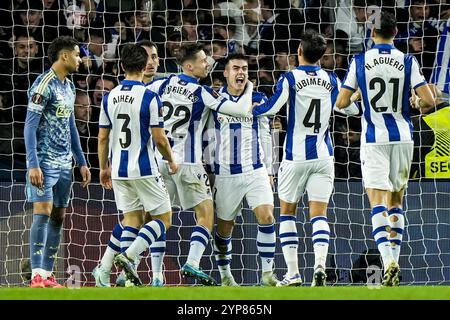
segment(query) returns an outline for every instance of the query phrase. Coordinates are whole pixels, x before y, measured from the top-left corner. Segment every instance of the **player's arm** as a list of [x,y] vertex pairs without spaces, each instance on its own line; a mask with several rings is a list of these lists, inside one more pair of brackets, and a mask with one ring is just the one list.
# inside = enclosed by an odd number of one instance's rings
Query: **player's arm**
[[150,124],[151,134],[154,142],[158,150],[164,158],[168,161],[169,167],[169,171],[172,175],[178,171],[178,166],[175,161],[171,147],[166,135],[164,128],[163,115],[162,117],[163,111],[162,113],[163,107],[161,101],[157,95],[154,95],[150,101],[149,105],[150,111]]
[[237,117],[241,117],[248,116],[250,112],[252,100],[253,84],[248,80],[245,90],[243,94],[237,102],[234,102],[225,98],[212,89],[206,86],[203,86],[201,91],[202,99],[206,107],[218,112],[232,116]]
[[430,88],[421,72],[420,71],[420,67],[415,57],[411,57],[412,61],[411,70],[411,86],[415,91],[418,97],[415,102],[415,107],[421,109],[425,109],[435,107],[435,100]]
[[266,101],[262,104],[256,105],[252,110],[253,116],[268,115],[274,115],[285,105],[288,100],[289,96],[289,81],[286,75],[282,75],[277,84],[275,92],[270,99]]
[[71,143],[72,152],[74,156],[76,163],[78,164],[83,181],[82,182],[82,187],[86,187],[90,183],[91,179],[91,174],[89,169],[81,147],[80,139],[76,125],[75,121],[75,117],[73,113],[72,113],[69,120],[70,121]]
[[109,140],[110,130],[112,127],[112,123],[109,116],[108,111],[108,92],[102,99],[99,120],[98,147],[98,155],[100,171],[100,182],[102,186],[106,189],[112,189],[111,170],[108,157],[109,153]]
[[358,106],[354,102],[360,98],[360,93],[358,87],[356,72],[356,62],[354,58],[351,62],[345,78],[343,83],[341,86],[339,80],[338,83],[339,91],[334,108],[337,111],[349,115],[356,115],[360,113]]
[[41,189],[43,188],[44,177],[39,165],[37,153],[37,132],[44,108],[51,96],[50,88],[46,87],[42,87],[42,80],[40,83],[35,82],[29,92],[29,102],[28,102],[26,119],[24,129],[24,136],[26,151],[26,156],[28,171],[28,176],[32,185]]

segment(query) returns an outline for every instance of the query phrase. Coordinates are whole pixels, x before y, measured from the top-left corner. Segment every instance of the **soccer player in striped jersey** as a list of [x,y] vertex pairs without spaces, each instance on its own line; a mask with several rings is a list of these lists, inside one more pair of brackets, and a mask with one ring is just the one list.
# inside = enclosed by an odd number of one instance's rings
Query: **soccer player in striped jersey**
[[207,57],[200,44],[182,44],[177,61],[182,67],[183,73],[179,75],[172,75],[160,86],[159,93],[164,106],[164,126],[173,147],[175,159],[180,165],[179,171],[171,176],[163,175],[165,182],[175,187],[179,203],[184,210],[194,208],[197,224],[192,232],[188,257],[181,269],[182,276],[193,277],[205,285],[215,285],[215,280],[199,268],[200,260],[209,241],[214,221],[213,201],[207,174],[202,164],[202,135],[211,110],[235,116],[245,116],[250,113],[253,85],[248,81],[244,93],[239,101],[235,102],[226,99],[208,87],[198,84],[199,80],[205,78],[208,73],[208,66]]
[[49,47],[48,54],[52,67],[37,78],[28,92],[29,100],[24,132],[27,157],[27,200],[33,203],[33,221],[30,232],[30,253],[32,276],[30,287],[35,288],[51,287],[56,288],[62,287],[55,279],[52,274],[54,263],[60,243],[61,231],[65,212],[68,207],[72,180],[72,154],[80,167],[80,171],[83,179],[82,186],[86,187],[90,181],[90,173],[83,155],[74,115],[75,87],[71,81],[66,78],[69,73],[77,71],[81,61],[78,42],[74,39],[69,37],[59,37],[53,41]]
[[[148,60],[148,55],[144,48],[138,45],[128,44],[121,51],[121,64],[125,72],[125,80],[110,92],[103,97],[99,122],[98,150],[100,167],[100,183],[107,189],[113,188],[118,209],[124,211],[123,230],[120,241],[121,253],[114,258],[114,262],[125,271],[127,280],[136,285],[141,285],[134,262],[144,250],[164,234],[171,224],[171,207],[168,195],[158,169],[153,149],[152,140],[160,152],[167,159],[171,172],[175,173],[178,169],[168,141],[163,128],[162,111],[162,106],[158,96],[154,93],[146,89],[142,81],[143,73]],[[143,210],[150,213],[154,219],[143,226]]]
[[[99,265],[93,270],[93,275],[96,281],[96,286],[103,287],[103,286],[110,287],[110,273],[115,255],[120,254],[120,240],[123,229],[122,223],[117,223],[114,227],[104,254]],[[143,75],[143,82],[150,91],[157,92],[159,88],[154,85],[160,83],[166,79],[164,78],[160,80],[154,81],[155,74],[159,65],[159,58],[157,48],[155,44],[148,40],[143,40],[137,44],[141,46],[146,50],[149,57]],[[156,240],[150,247],[152,266],[152,286],[164,286],[164,280],[162,268],[165,250],[165,237]],[[116,286],[125,286],[125,273],[121,272],[116,280]],[[152,219],[149,213],[145,212],[144,222],[147,223]],[[136,261],[136,268],[142,257],[141,254]]]
[[430,82],[436,84],[438,88],[442,91],[443,97],[450,101],[450,36],[450,17],[444,25],[442,30],[440,34],[437,46],[437,53],[432,74],[431,75]]
[[397,31],[395,15],[383,11],[376,22],[373,32],[374,47],[366,52],[355,56],[350,65],[336,103],[336,108],[345,108],[349,105],[351,96],[358,88],[361,92],[363,109],[362,126],[363,130],[360,151],[363,181],[372,210],[371,217],[374,237],[383,261],[385,273],[382,281],[385,286],[398,285],[400,269],[398,263],[405,222],[403,208],[403,193],[407,185],[413,153],[413,128],[409,112],[410,89],[413,88],[422,100],[423,106],[434,104],[433,97],[419,68],[418,62],[412,56],[404,54],[393,46],[393,40]]
[[[247,202],[255,214],[258,222],[257,247],[261,260],[262,270],[261,285],[274,286],[278,283],[273,273],[273,264],[275,251],[276,239],[273,212],[273,192],[271,187],[269,175],[272,169],[271,157],[265,155],[272,152],[269,119],[265,117],[234,117],[213,111],[213,115],[215,127],[215,181],[213,194],[216,207],[217,219],[217,227],[214,238],[214,245],[215,255],[221,277],[222,286],[237,286],[230,269],[232,248],[231,237],[236,217],[240,212],[243,199],[246,198]],[[219,93],[230,100],[237,101],[243,94],[248,77],[248,60],[243,54],[232,54],[227,57],[225,65],[224,75],[227,81],[227,85],[219,89]],[[260,104],[267,100],[264,94],[254,91],[252,102]]]
[[298,236],[296,226],[297,203],[303,195],[305,188],[308,194],[310,217],[312,225],[312,235],[315,258],[313,286],[324,286],[326,278],[325,265],[329,245],[330,231],[327,219],[327,208],[333,187],[334,174],[333,151],[328,126],[333,106],[338,93],[338,77],[333,73],[329,73],[321,69],[318,62],[326,50],[326,41],[323,36],[312,30],[307,30],[303,36],[298,50],[299,66],[295,69],[284,74],[277,83],[276,91],[269,101],[262,105],[256,106],[253,110],[254,117],[261,114],[271,115],[277,113],[287,102],[287,130],[284,145],[284,155],[279,170],[279,184],[278,188],[281,208],[279,237],[283,253],[288,269],[284,279],[279,282],[277,286],[299,286],[302,282],[298,267]]

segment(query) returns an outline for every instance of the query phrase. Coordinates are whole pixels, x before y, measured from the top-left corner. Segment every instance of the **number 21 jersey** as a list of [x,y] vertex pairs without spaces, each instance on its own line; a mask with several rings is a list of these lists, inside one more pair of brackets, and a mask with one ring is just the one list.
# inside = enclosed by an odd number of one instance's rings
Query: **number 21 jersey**
[[351,63],[342,87],[354,91],[359,88],[362,95],[363,109],[362,126],[363,130],[361,140],[361,145],[370,144],[411,143],[413,128],[409,112],[410,88],[417,88],[426,84],[424,77],[420,71],[418,62],[414,57],[404,54],[390,44],[378,44],[366,52],[355,56]]

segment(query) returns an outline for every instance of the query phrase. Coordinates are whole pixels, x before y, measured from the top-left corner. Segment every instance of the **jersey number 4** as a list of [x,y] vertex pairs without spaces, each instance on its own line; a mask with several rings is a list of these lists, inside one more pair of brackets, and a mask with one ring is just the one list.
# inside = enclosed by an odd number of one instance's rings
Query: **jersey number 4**
[[[312,99],[309,107],[305,117],[303,121],[303,125],[308,128],[309,128],[313,127],[314,133],[319,133],[319,131],[321,127],[320,118],[320,114],[321,100],[319,99]],[[313,112],[314,112],[314,122],[311,122],[311,120]]]
[[[379,90],[377,94],[370,100],[370,104],[375,112],[386,112],[389,107],[377,107],[377,103],[380,98],[385,94],[387,85],[385,81],[382,78],[376,77],[369,82],[369,90],[375,90],[375,84],[379,83]],[[392,108],[393,112],[397,112],[398,106],[399,84],[399,78],[392,78],[388,81],[393,85],[393,91]]]

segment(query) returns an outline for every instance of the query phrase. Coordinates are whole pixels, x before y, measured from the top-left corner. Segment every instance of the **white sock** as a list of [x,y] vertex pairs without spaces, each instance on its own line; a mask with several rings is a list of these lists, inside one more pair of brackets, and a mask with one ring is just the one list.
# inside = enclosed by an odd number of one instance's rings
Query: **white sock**
[[312,227],[312,238],[315,257],[314,270],[320,265],[325,269],[326,265],[326,260],[328,252],[330,233],[330,229],[328,223],[327,216],[317,216],[311,219]]
[[166,246],[166,242],[165,233],[164,236],[162,235],[150,246],[152,270],[153,278],[157,278],[161,280],[163,280],[163,264],[165,253]]
[[198,268],[205,249],[208,243],[210,238],[210,234],[207,228],[200,225],[195,226],[191,236],[189,253],[186,263],[197,268]]
[[103,270],[110,272],[112,267],[114,258],[116,254],[120,253],[120,246],[121,248],[120,240],[123,230],[123,228],[120,223],[117,223],[113,229],[107,247],[103,256],[102,257],[101,262],[101,266]]
[[257,248],[261,259],[262,267],[262,273],[269,272],[273,272],[273,267],[275,251],[276,241],[275,228],[273,223],[269,225],[258,225],[257,242]]
[[391,229],[389,237],[391,248],[395,260],[398,264],[400,254],[401,246],[405,224],[404,211],[400,208],[393,208],[388,212],[389,216],[389,220],[391,225]]
[[376,205],[372,210],[372,217],[371,217],[373,229],[372,235],[376,242],[378,248],[381,255],[385,270],[394,259],[391,248],[389,239],[388,239],[390,227],[389,222],[387,215],[387,208],[382,205]]
[[279,237],[282,248],[283,255],[288,269],[287,274],[288,276],[292,276],[299,273],[298,262],[298,237],[296,225],[296,217],[292,215],[280,214],[280,226]]
[[46,272],[44,269],[40,268],[35,268],[37,269],[32,269],[32,278],[34,278],[38,273],[43,279],[47,279]]

